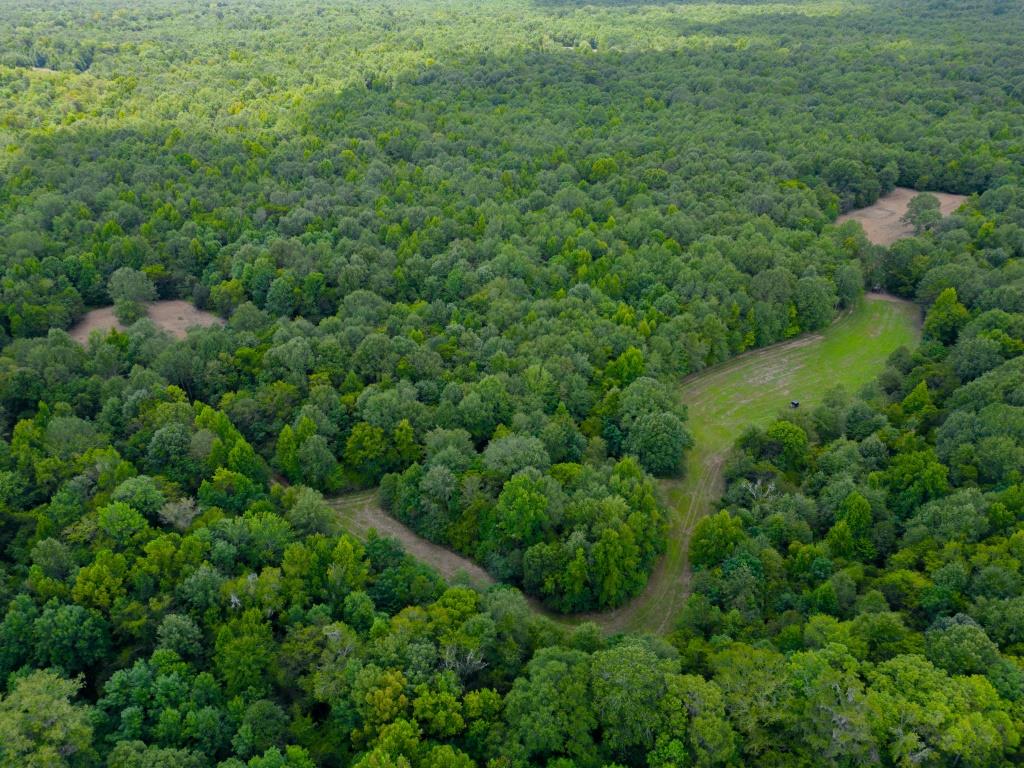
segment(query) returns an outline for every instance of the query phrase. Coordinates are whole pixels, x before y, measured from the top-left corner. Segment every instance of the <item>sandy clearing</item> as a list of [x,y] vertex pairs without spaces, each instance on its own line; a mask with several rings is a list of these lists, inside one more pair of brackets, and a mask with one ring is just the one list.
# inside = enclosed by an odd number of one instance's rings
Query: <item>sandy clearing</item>
[[[186,337],[188,329],[195,327],[207,327],[224,323],[223,319],[214,314],[197,308],[189,302],[182,300],[165,300],[150,303],[147,308],[147,316],[158,327],[181,339]],[[94,330],[106,333],[113,329],[124,331],[124,327],[115,317],[112,306],[95,309],[89,312],[67,332],[73,339],[83,345],[87,343],[90,335]]]
[[[900,239],[914,235],[913,227],[902,221],[911,199],[919,192],[910,188],[897,187],[889,194],[877,200],[875,204],[840,215],[837,219],[837,224],[852,220],[860,222],[868,239],[874,244],[888,246]],[[940,192],[928,192],[939,199],[941,215],[947,216],[955,212],[966,199],[966,196]]]

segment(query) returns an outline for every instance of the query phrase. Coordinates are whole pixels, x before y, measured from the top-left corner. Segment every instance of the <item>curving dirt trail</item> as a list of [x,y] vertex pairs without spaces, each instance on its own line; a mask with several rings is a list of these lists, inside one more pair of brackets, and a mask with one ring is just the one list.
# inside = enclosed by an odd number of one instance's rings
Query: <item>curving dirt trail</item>
[[[531,600],[536,610],[569,625],[592,620],[609,633],[641,630],[661,634],[671,631],[689,593],[690,573],[688,558],[689,539],[697,522],[713,509],[722,492],[722,468],[732,444],[746,425],[767,423],[793,400],[800,400],[802,408],[815,407],[828,389],[840,383],[853,392],[880,373],[889,354],[900,345],[915,343],[919,332],[919,310],[914,304],[887,296],[870,293],[860,307],[840,317],[828,329],[737,356],[725,363],[683,380],[679,394],[689,410],[689,425],[696,443],[687,456],[684,479],[660,482],[660,493],[670,516],[667,550],[652,573],[643,592],[624,606],[610,611],[556,617]],[[482,587],[495,581],[473,561],[423,539],[381,510],[372,491],[338,498],[333,501],[350,531],[362,537],[372,528],[400,540],[410,553],[437,568],[447,578],[461,578]]]
[[363,541],[372,528],[382,536],[398,539],[408,554],[434,567],[447,581],[455,583],[468,583],[479,588],[485,588],[495,583],[495,579],[477,564],[451,550],[428,541],[385,512],[380,506],[376,489],[346,495],[329,500],[331,504],[338,511],[346,531]]

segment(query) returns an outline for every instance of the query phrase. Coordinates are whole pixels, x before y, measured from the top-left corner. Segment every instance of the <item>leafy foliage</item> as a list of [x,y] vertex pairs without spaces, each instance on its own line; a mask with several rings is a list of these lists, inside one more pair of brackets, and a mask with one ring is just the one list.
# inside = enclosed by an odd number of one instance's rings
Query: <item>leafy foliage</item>
[[[1020,637],[1006,631],[1020,601],[1021,540],[1024,517],[1024,431],[1020,430],[1024,305],[1018,267],[987,250],[986,215],[1009,224],[1024,214],[1018,194],[1006,188],[983,194],[970,223],[946,224],[916,240],[924,270],[918,285],[925,305],[925,341],[917,351],[898,350],[877,382],[856,395],[835,390],[811,413],[787,412],[766,429],[752,428],[740,438],[728,467],[724,509],[698,523],[690,546],[695,590],[672,642],[695,660],[711,659],[717,683],[744,670],[741,658],[715,662],[724,637],[738,654],[761,652],[760,667],[778,664],[778,673],[751,672],[742,702],[758,688],[785,696],[777,687],[784,665],[803,665],[823,654],[832,660],[804,668],[802,690],[816,702],[802,721],[766,711],[746,727],[745,759],[757,763],[791,754],[783,739],[756,740],[769,728],[795,729],[832,764],[841,764],[840,755],[861,754],[856,762],[898,765],[911,758],[982,765],[1008,764],[1016,759],[1021,735],[1018,707],[1024,693]],[[982,350],[976,339],[998,325],[1001,343]],[[958,713],[949,697],[969,691],[972,703]],[[920,719],[925,711],[946,720],[938,731]],[[842,724],[812,737],[813,729],[827,722]],[[768,697],[780,711],[790,711],[784,699]],[[815,688],[829,679],[830,692]]]
[[[3,765],[218,768],[553,766],[1008,765],[1021,762],[1024,316],[1020,7],[997,1],[577,4],[549,1],[306,3],[34,0],[0,7],[0,727]],[[668,638],[602,636],[592,623],[569,629],[539,616],[515,588],[450,586],[387,539],[347,535],[325,494],[377,485],[392,514],[430,539],[465,553],[559,612],[614,607],[641,591],[666,541],[654,478],[675,476],[691,440],[674,383],[736,354],[824,327],[868,285],[917,299],[925,313],[925,343],[897,353],[876,384],[739,435],[721,511],[698,524],[690,547],[694,578],[683,621]],[[887,249],[871,246],[855,224],[832,226],[838,212],[870,203],[897,184],[973,195],[963,211],[940,221],[928,196],[915,198],[909,216],[918,234]],[[176,338],[144,318],[148,301],[183,298],[227,321]],[[111,305],[127,327],[78,343],[67,333],[90,307]]]

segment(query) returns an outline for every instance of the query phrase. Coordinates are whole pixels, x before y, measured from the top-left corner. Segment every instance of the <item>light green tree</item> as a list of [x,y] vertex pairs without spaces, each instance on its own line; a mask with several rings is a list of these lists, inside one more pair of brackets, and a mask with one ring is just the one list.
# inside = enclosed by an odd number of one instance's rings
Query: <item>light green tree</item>
[[92,748],[92,728],[87,707],[71,703],[81,685],[80,681],[67,680],[50,671],[37,671],[15,681],[12,690],[5,696],[0,698],[0,765],[21,768],[73,768],[93,765],[95,757]]

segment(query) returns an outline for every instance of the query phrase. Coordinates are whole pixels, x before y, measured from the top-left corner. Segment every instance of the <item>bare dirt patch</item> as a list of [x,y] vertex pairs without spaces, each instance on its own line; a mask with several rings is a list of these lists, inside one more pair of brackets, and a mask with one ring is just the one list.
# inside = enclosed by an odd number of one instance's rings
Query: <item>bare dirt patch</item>
[[[902,221],[902,217],[906,214],[909,201],[920,192],[909,188],[897,187],[889,194],[877,200],[875,204],[840,215],[836,221],[840,224],[849,220],[859,221],[867,237],[874,244],[888,246],[900,239],[914,235],[914,231],[912,226]],[[939,192],[928,192],[938,198],[942,215],[947,216],[956,211],[967,198],[962,195]]]
[[[147,317],[157,326],[179,339],[186,337],[188,329],[195,327],[205,327],[224,324],[223,319],[214,314],[197,308],[187,301],[181,300],[164,300],[150,303],[147,308]],[[121,331],[126,330],[113,313],[113,307],[102,307],[86,313],[82,320],[67,331],[72,338],[82,344],[86,344],[92,331],[108,332],[114,329]]]

